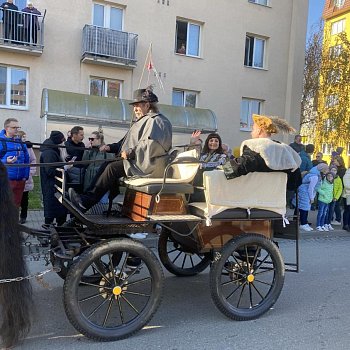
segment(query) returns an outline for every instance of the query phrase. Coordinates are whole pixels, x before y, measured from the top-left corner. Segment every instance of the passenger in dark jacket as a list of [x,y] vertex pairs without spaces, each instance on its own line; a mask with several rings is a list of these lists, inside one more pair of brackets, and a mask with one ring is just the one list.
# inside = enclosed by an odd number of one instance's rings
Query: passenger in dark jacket
[[[85,145],[82,141],[83,141],[84,137],[84,129],[80,126],[76,126],[71,129],[71,137],[64,143],[67,148],[67,152],[68,156],[67,155],[66,161],[74,160],[77,161],[81,161],[83,157]],[[73,186],[78,192],[82,192],[82,190],[84,179],[84,175],[85,169],[84,165],[75,165],[67,171],[68,181],[68,186]]]
[[253,114],[253,118],[254,122],[252,132],[252,139],[244,141],[241,145],[241,156],[227,162],[224,167],[226,177],[230,179],[245,175],[251,172],[260,172],[283,171],[288,174],[288,182],[287,186],[288,190],[295,190],[301,184],[300,169],[301,159],[297,152],[291,147],[276,141],[271,140],[271,135],[280,132],[291,132],[294,130],[281,118],[262,116]]
[[[66,220],[66,216],[67,212],[64,206],[59,202],[55,196],[55,186],[56,166],[40,167],[40,174],[41,186],[43,198],[44,210],[45,224],[52,224],[55,218],[58,226],[61,226]],[[65,139],[63,134],[59,131],[52,131],[49,138],[45,140],[43,144],[40,148],[41,155],[40,158],[40,163],[47,163],[62,162],[63,160],[61,156],[60,149],[52,146],[58,145],[63,143]]]

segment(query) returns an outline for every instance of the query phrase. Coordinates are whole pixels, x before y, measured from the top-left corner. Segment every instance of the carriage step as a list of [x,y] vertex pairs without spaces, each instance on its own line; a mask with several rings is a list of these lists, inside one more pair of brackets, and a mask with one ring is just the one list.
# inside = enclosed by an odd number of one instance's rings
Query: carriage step
[[151,221],[161,222],[162,220],[163,222],[170,221],[178,221],[185,222],[183,221],[192,222],[198,222],[203,220],[202,218],[194,215],[149,215],[148,218]]

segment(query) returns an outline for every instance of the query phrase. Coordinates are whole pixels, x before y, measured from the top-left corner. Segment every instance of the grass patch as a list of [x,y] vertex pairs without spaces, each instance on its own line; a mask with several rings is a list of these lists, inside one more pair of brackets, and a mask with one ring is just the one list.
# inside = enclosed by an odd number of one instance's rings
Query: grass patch
[[29,191],[29,204],[28,209],[42,209],[42,197],[41,190],[40,177],[38,176],[33,176],[34,186],[34,187],[33,191]]

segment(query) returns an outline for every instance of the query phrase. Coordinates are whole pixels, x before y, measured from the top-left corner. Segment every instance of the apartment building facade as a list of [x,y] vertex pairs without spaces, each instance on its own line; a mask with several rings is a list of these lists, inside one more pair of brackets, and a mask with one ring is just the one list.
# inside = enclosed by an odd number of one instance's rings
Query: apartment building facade
[[[8,117],[17,117],[30,140],[42,141],[53,127],[65,132],[70,128],[70,122],[66,117],[60,122],[48,124],[46,119],[41,117],[41,98],[43,89],[58,90],[89,95],[103,96],[115,99],[131,99],[133,90],[146,85],[148,78],[155,86],[155,91],[162,104],[210,109],[215,113],[219,132],[226,143],[234,147],[250,135],[252,113],[258,113],[282,116],[298,130],[299,126],[308,0],[220,0],[214,3],[208,0],[104,0],[52,1],[36,0],[33,5],[42,13],[37,18],[38,22],[37,43],[33,42],[33,33],[11,39],[5,36],[5,22],[1,23],[0,40],[0,124]],[[124,128],[106,128],[107,142],[113,141],[125,133]],[[24,0],[13,0],[20,10],[25,6]],[[87,132],[97,128],[93,125],[87,125]],[[149,58],[152,47],[151,65]],[[188,133],[183,139],[188,139]]]

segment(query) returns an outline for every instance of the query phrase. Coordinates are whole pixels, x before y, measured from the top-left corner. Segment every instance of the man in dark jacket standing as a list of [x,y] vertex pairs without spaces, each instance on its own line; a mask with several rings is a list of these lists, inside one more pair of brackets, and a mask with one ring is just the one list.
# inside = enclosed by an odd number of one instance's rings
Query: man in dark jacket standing
[[18,13],[13,11],[18,11],[18,7],[17,6],[13,4],[13,0],[7,0],[9,1],[3,3],[0,7],[2,9],[3,13],[3,17],[4,37],[6,39],[14,39],[18,40],[17,25],[17,21]]
[[[0,159],[3,164],[29,164],[29,156],[27,147],[24,143],[20,143],[21,139],[17,135],[17,133],[20,128],[18,120],[14,118],[7,118],[4,123],[4,129],[0,133]],[[7,167],[8,175],[10,183],[14,196],[14,201],[17,207],[20,206],[24,189],[25,183],[29,176],[30,167]]]
[[[55,196],[55,184],[56,166],[46,166],[40,168],[40,174],[41,186],[43,198],[44,212],[45,224],[52,224],[56,218],[57,226],[61,226],[66,220],[66,216],[67,212],[64,206],[59,202]],[[56,146],[64,143],[66,137],[59,131],[52,131],[49,138],[45,140],[43,144],[40,148],[41,155],[40,158],[40,163],[52,163],[64,161],[61,156],[60,149]]]
[[23,18],[24,22],[24,41],[28,43],[29,43],[32,38],[32,42],[35,46],[37,43],[37,38],[39,27],[39,23],[38,18],[41,14],[41,12],[34,7],[32,2],[28,2],[26,7],[21,11],[25,13]]
[[87,210],[100,201],[101,198],[110,190],[114,191],[118,186],[119,178],[126,176],[157,177],[162,177],[168,160],[168,153],[172,144],[172,127],[170,122],[166,117],[159,113],[157,105],[158,99],[149,87],[145,89],[139,89],[134,92],[134,100],[131,104],[134,109],[135,119],[130,129],[123,139],[119,154],[121,159],[114,161],[107,166],[92,190],[81,196],[77,195],[71,187],[69,191],[70,198],[74,205],[83,211]]

